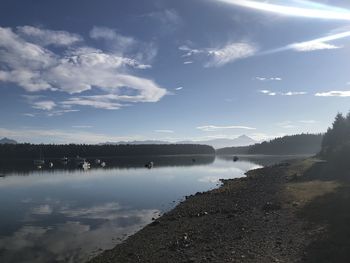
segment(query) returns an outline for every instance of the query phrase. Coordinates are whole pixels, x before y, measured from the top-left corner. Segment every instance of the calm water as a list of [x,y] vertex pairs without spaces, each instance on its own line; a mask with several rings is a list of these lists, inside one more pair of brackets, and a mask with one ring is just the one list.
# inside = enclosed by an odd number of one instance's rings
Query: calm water
[[187,195],[217,187],[221,178],[231,178],[242,177],[246,171],[279,161],[284,158],[262,157],[242,158],[237,162],[233,162],[231,157],[227,158],[182,156],[183,157],[164,157],[152,158],[155,164],[154,169],[147,169],[142,166],[148,161],[144,158],[128,158],[113,160],[107,160],[107,168],[93,168],[87,171],[55,165],[54,169],[35,170],[31,165],[2,164],[0,170],[0,262],[81,262],[98,253],[103,249],[109,249],[152,221],[152,220],[173,207]]

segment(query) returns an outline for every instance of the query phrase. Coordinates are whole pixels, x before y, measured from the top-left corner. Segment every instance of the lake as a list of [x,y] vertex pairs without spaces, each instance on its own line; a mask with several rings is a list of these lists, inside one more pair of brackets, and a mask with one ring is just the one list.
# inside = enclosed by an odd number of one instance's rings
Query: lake
[[[86,171],[76,168],[71,165],[64,166],[57,161],[52,168],[35,169],[31,162],[3,162],[0,167],[0,262],[82,262],[105,249],[111,248],[152,221],[182,201],[186,195],[215,188],[220,185],[219,179],[237,178],[243,176],[246,171],[275,163],[288,158],[267,156],[241,157],[237,162],[233,162],[232,157],[198,156],[163,156],[165,157],[123,158],[106,160],[107,166],[103,169],[92,163],[92,168]],[[150,170],[143,166],[149,161],[154,161],[154,167]]]

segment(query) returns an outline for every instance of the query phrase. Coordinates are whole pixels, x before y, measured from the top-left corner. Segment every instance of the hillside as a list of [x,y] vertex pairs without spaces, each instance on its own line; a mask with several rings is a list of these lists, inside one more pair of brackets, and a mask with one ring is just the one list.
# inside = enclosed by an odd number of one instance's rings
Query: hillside
[[9,139],[5,137],[6,138],[0,139],[0,144],[17,144],[17,141],[10,139]]
[[220,149],[216,151],[218,155],[237,154],[265,154],[278,155],[282,154],[286,155],[293,154],[314,154],[318,153],[321,149],[321,145],[323,136],[322,134],[300,134],[298,135],[286,136],[279,138],[277,138],[267,142],[258,143],[251,146],[241,147],[228,147]]

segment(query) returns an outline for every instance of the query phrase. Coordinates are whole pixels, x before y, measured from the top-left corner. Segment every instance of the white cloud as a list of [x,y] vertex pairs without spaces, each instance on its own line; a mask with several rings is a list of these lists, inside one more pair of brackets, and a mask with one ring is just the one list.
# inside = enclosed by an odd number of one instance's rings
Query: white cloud
[[289,96],[306,95],[307,93],[308,92],[301,91],[297,91],[281,92],[275,92],[268,90],[259,90],[260,93],[271,96],[277,96],[275,95],[285,96]]
[[196,128],[202,131],[210,132],[219,130],[232,129],[240,129],[251,130],[255,130],[256,128],[245,126],[219,126],[212,125],[208,125],[204,126],[200,126]]
[[184,61],[183,64],[188,65],[189,64],[193,64],[193,61]]
[[339,46],[337,46],[330,44],[322,42],[309,41],[311,42],[306,42],[298,43],[290,45],[290,47],[296,51],[303,52],[307,52],[319,50],[336,49],[342,48]]
[[279,77],[257,77],[254,79],[261,81],[280,81],[283,79]]
[[33,103],[32,106],[33,108],[47,111],[50,111],[56,107],[56,103],[53,101],[45,100],[47,101],[38,101]]
[[93,128],[93,126],[89,125],[76,125],[72,126],[72,128],[81,129],[86,129]]
[[350,97],[350,91],[329,91],[327,92],[320,92],[315,94],[315,96],[322,97]]
[[183,87],[179,87],[174,89],[178,91],[183,89]]
[[334,45],[327,43],[329,42],[345,38],[350,37],[350,31],[346,31],[339,33],[333,33],[338,31],[339,29],[338,30],[334,30],[330,32],[327,36],[307,41],[294,43],[278,48],[261,52],[260,51],[259,55],[267,55],[281,52],[290,50],[298,52],[309,52],[321,50],[330,50],[343,48],[343,46],[340,46]]
[[63,115],[63,114],[75,112],[79,112],[81,110],[75,109],[59,109],[61,110],[56,110],[47,112],[46,115],[50,117],[59,116]]
[[193,49],[185,45],[183,45],[178,48],[181,52],[182,51],[186,53],[181,56],[184,57],[188,57],[198,54],[205,52],[203,50],[195,49]]
[[23,116],[30,117],[35,117],[36,115],[32,113],[24,113]]
[[122,106],[122,104],[108,100],[99,100],[96,98],[89,98],[75,97],[61,102],[62,105],[75,106],[87,106],[99,109],[114,110],[120,109]]
[[155,132],[160,133],[174,133],[174,131],[172,130],[155,130]]
[[[129,72],[133,69],[145,69],[150,67],[150,65],[140,63],[137,59],[111,53],[107,53],[101,50],[89,47],[76,47],[68,46],[63,55],[55,53],[42,45],[31,43],[9,28],[4,28],[0,27],[0,62],[7,70],[0,70],[0,81],[8,82],[12,82],[22,87],[29,92],[36,92],[44,90],[59,91],[71,94],[78,93],[94,89],[101,89],[108,96],[113,96],[113,103],[104,101],[96,102],[97,98],[90,98],[90,102],[82,99],[70,98],[66,104],[84,105],[102,108],[116,109],[122,106],[121,102],[126,101],[134,103],[139,102],[156,102],[166,95],[167,91],[152,80],[135,76]],[[38,29],[40,33],[50,35],[50,39],[54,39],[54,34],[57,33],[59,39],[65,31],[45,31]],[[20,30],[29,31],[24,26]],[[35,31],[31,26],[29,32]],[[142,57],[139,52],[135,56]]]
[[325,19],[344,20],[350,20],[350,10],[344,8],[334,7],[330,5],[327,5],[310,1],[290,0],[292,1],[283,1],[279,4],[270,3],[266,1],[240,0],[214,0],[216,1],[223,2],[229,4],[240,6],[261,11],[274,13],[282,15],[291,16],[313,18]]
[[223,48],[215,49],[208,50],[209,58],[210,56],[209,60],[205,65],[205,66],[210,67],[219,67],[232,62],[237,61],[235,60],[246,58],[255,55],[257,51],[257,49],[254,45],[247,43],[242,43],[244,42],[240,43],[232,43],[225,46]]
[[308,93],[306,92],[301,91],[303,92],[296,92],[291,91],[284,93],[280,93],[280,95],[285,96],[292,96],[301,95],[305,95]]
[[184,52],[183,57],[188,58],[190,57],[199,59],[203,62],[205,67],[220,67],[233,62],[240,59],[247,58],[253,56],[257,53],[258,49],[254,44],[246,42],[233,42],[221,47],[214,48],[196,49],[192,49],[187,46],[180,46],[179,50]]
[[290,121],[284,121],[276,124],[278,125],[278,126],[285,129],[293,129],[299,127],[297,126]]
[[275,96],[278,94],[275,92],[273,92],[269,90],[259,90],[260,93],[265,94],[271,96]]
[[315,124],[319,122],[315,120],[314,120],[301,120],[298,122],[305,124]]
[[350,31],[347,31],[339,33],[333,34],[335,33],[326,36],[308,41],[290,44],[283,48],[277,49],[269,53],[273,53],[277,51],[292,50],[300,52],[307,52],[321,50],[329,50],[342,48],[342,46],[338,46],[327,43],[329,42],[340,39],[350,37]]
[[46,46],[50,45],[59,46],[69,46],[82,41],[82,37],[76,34],[69,33],[65,31],[56,31],[44,29],[39,28],[31,26],[22,26],[17,28],[18,34],[27,40],[36,43],[41,46]]

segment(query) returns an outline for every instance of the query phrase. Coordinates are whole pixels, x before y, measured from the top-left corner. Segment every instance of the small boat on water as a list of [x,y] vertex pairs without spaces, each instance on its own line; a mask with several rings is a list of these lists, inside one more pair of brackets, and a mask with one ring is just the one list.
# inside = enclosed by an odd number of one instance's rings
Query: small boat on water
[[236,156],[234,156],[233,159],[234,162],[238,161],[240,159]]
[[149,169],[153,168],[154,164],[151,160],[150,162],[149,162],[144,166]]
[[90,163],[86,161],[81,162],[83,163],[78,164],[78,167],[83,169],[86,170],[91,168],[90,165]]
[[90,169],[91,165],[90,163],[86,161],[86,159],[79,156],[78,155],[75,159],[76,165],[80,168],[84,169],[85,170]]
[[45,165],[45,160],[41,159],[36,159],[38,160],[34,160],[34,165],[37,166],[41,166]]
[[95,159],[95,164],[99,165],[100,163],[101,165],[101,160],[99,159]]
[[100,166],[101,164],[101,167],[105,167],[106,165],[106,163],[105,162],[101,162]]
[[39,159],[34,160],[33,162],[35,166],[39,169],[40,169],[45,165],[45,161],[42,156],[42,151],[40,148],[40,155]]
[[53,168],[54,164],[51,162],[49,162],[49,168]]

